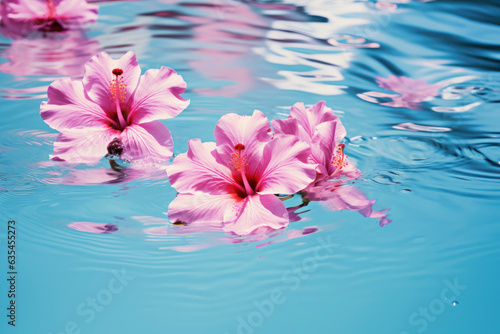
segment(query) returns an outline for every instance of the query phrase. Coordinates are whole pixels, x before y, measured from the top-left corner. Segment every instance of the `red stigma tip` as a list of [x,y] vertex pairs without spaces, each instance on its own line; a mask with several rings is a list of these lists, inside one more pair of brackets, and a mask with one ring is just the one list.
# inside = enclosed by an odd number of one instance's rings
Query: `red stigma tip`
[[123,74],[123,70],[119,68],[116,68],[112,70],[112,73],[115,75],[119,76]]
[[245,146],[243,144],[239,143],[238,144],[234,146],[234,149],[238,151],[245,149]]
[[345,144],[339,144],[338,146],[343,149],[344,147],[345,149]]

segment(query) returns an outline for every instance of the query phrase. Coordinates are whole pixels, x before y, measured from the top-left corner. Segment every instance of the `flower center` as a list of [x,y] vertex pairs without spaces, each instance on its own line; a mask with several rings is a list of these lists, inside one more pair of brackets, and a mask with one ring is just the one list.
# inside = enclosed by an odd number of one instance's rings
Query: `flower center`
[[233,171],[241,173],[242,180],[244,184],[246,195],[252,195],[255,193],[250,185],[246,176],[247,156],[243,151],[245,150],[245,145],[239,143],[234,146],[235,152],[231,153],[231,157],[230,164]]
[[119,68],[112,69],[112,73],[115,77],[110,83],[110,90],[112,95],[111,100],[114,101],[119,124],[122,130],[128,125],[121,109],[121,103],[125,102],[127,90],[126,89],[126,84],[123,83],[123,77],[121,77],[123,70]]
[[41,31],[52,32],[60,32],[65,30],[64,28],[57,20],[56,6],[54,4],[52,0],[45,0],[47,10],[46,14],[43,15],[34,19],[34,23],[37,25],[44,25],[40,29]]
[[334,155],[333,154],[331,165],[332,165],[337,168],[336,169],[334,173],[330,176],[333,176],[338,173],[341,169],[348,165],[347,157],[344,153],[345,144],[338,144],[336,148]]

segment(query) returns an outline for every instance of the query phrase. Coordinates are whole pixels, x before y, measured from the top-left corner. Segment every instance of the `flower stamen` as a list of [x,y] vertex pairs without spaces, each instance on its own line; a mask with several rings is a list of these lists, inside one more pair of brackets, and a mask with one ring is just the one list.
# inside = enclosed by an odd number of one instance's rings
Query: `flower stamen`
[[348,165],[348,162],[347,157],[344,153],[345,144],[338,144],[336,148],[335,152],[332,159],[331,165],[332,165],[336,168],[335,172],[331,175],[332,177],[336,174],[342,169]]
[[112,69],[112,74],[116,77],[110,83],[110,90],[112,94],[111,99],[115,102],[116,110],[120,126],[124,129],[127,125],[123,114],[121,108],[121,103],[125,102],[126,98],[126,84],[124,84],[120,76],[123,74],[123,70],[119,68]]
[[245,145],[239,143],[234,146],[235,152],[231,153],[231,157],[230,164],[232,170],[241,173],[242,180],[244,184],[246,193],[248,195],[252,195],[255,193],[248,181],[246,175],[247,155],[242,152],[245,149]]

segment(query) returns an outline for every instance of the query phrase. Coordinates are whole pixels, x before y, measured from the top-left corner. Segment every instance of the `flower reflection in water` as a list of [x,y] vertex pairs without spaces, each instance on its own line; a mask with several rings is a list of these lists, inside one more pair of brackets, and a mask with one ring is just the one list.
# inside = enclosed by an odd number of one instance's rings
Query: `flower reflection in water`
[[[0,65],[0,72],[11,74],[19,77],[24,76],[43,76],[38,80],[42,83],[43,87],[12,88],[3,90],[3,98],[13,99],[42,98],[47,96],[39,93],[47,90],[46,82],[55,80],[51,78],[42,78],[46,76],[64,75],[76,78],[83,76],[83,64],[101,49],[98,40],[87,38],[81,27],[85,24],[93,22],[97,19],[97,5],[88,4],[85,0],[11,0],[0,2],[0,33],[6,37],[14,39],[4,56],[8,61]],[[34,80],[31,78],[27,83],[31,84]]]
[[164,180],[166,183],[166,166],[162,165],[139,164],[121,165],[114,160],[110,160],[110,168],[103,167],[78,169],[71,164],[58,163],[50,161],[38,164],[50,177],[43,177],[40,181],[47,184],[84,185],[115,184],[126,184],[133,181],[139,180],[143,181],[150,180]]
[[0,64],[0,71],[6,73],[18,76],[48,76],[63,75],[73,77],[83,77],[83,66],[91,57],[99,52],[100,46],[98,41],[86,37],[83,31],[68,31],[59,33],[49,34],[38,33],[30,38],[24,39],[14,40],[6,53],[7,62]]
[[[183,10],[179,12],[175,11],[160,11],[144,15],[169,18],[173,16],[188,23],[191,33],[193,56],[186,62],[201,75],[214,84],[210,86],[194,87],[192,90],[202,95],[230,97],[237,96],[251,89],[256,84],[256,76],[247,66],[248,61],[251,61],[253,47],[258,46],[264,34],[264,29],[260,28],[266,24],[262,17],[256,14],[249,5],[243,2],[231,1],[214,1],[207,3],[185,2],[162,0],[166,3],[176,3],[182,7],[188,7],[189,12],[202,13],[198,15],[185,15]],[[236,39],[239,43],[233,43]]]
[[220,245],[231,244],[255,243],[255,247],[262,247],[271,244],[278,243],[294,239],[300,238],[319,231],[319,229],[315,226],[304,227],[300,229],[296,228],[282,229],[277,230],[269,229],[255,230],[252,234],[245,236],[241,236],[233,234],[221,233],[221,229],[209,225],[197,224],[170,224],[167,219],[148,216],[136,216],[131,218],[142,223],[146,227],[142,230],[148,237],[148,241],[155,241],[164,243],[167,240],[174,242],[184,235],[182,244],[168,245],[163,244],[158,248],[163,249],[168,249],[180,252],[191,252]]
[[357,96],[366,101],[386,106],[407,108],[415,110],[419,108],[419,103],[426,101],[434,97],[439,95],[439,90],[444,86],[441,84],[430,84],[423,80],[417,80],[403,76],[390,75],[388,78],[376,77],[376,81],[381,88],[395,92],[396,94],[387,93],[372,91],[359,94]]
[[97,21],[97,16],[98,6],[89,4],[84,0],[9,0],[3,1],[0,5],[0,28],[2,35],[15,39],[25,37],[36,31],[49,32],[57,32],[81,28],[82,25]]

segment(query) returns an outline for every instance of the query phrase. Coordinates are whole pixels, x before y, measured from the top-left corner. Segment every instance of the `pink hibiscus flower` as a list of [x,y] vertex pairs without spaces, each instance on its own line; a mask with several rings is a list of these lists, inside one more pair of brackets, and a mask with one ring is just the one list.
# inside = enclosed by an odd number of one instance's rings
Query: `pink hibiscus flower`
[[352,211],[358,211],[365,217],[379,218],[379,224],[382,226],[392,222],[382,213],[388,210],[378,212],[372,209],[375,201],[367,199],[366,195],[354,186],[344,186],[349,182],[361,176],[360,171],[348,159],[344,152],[345,145],[341,143],[346,135],[346,131],[340,120],[331,109],[326,106],[323,100],[310,108],[306,109],[303,103],[296,103],[291,109],[289,117],[285,120],[273,120],[273,128],[277,134],[287,134],[296,136],[311,147],[310,163],[317,164],[317,174],[316,181],[300,192],[304,200],[304,206],[310,201],[321,201],[329,210],[340,211],[346,209]]
[[60,132],[54,146],[53,160],[61,160],[77,163],[91,163],[99,160],[107,153],[131,162],[158,162],[172,158],[173,142],[168,128],[158,120],[171,118],[179,114],[190,103],[179,95],[186,90],[186,84],[180,75],[170,68],[151,69],[141,76],[141,71],[134,52],[129,52],[116,61],[106,53],[102,52],[91,58],[85,66],[85,73],[82,81],[65,78],[56,81],[49,86],[48,93],[49,101],[41,103],[41,116],[48,125]]
[[273,128],[276,134],[284,134],[297,136],[302,141],[308,144],[311,148],[311,154],[309,158],[309,162],[317,165],[317,181],[321,179],[339,178],[345,176],[352,178],[356,178],[361,175],[359,171],[348,159],[344,152],[345,145],[341,143],[347,133],[340,120],[331,109],[327,107],[324,101],[321,101],[310,108],[306,109],[303,103],[297,103],[292,106],[290,114],[287,119],[283,120],[276,119],[272,121]]
[[98,6],[89,4],[84,0],[6,0],[1,3],[0,8],[2,32],[5,35],[11,37],[22,37],[34,31],[62,31],[75,28],[87,23],[94,22],[97,18]]
[[315,166],[307,162],[310,152],[309,147],[294,136],[280,135],[273,138],[269,122],[262,112],[256,110],[252,116],[241,116],[234,114],[226,114],[218,121],[215,131],[216,142],[203,143],[198,139],[190,139],[188,152],[177,156],[172,164],[166,168],[170,182],[179,193],[175,200],[169,206],[168,215],[171,222],[181,222],[192,224],[214,225],[226,231],[241,235],[247,235],[267,228],[276,229],[286,227],[289,222],[289,216],[284,204],[275,194],[292,194],[306,187],[315,179]]

